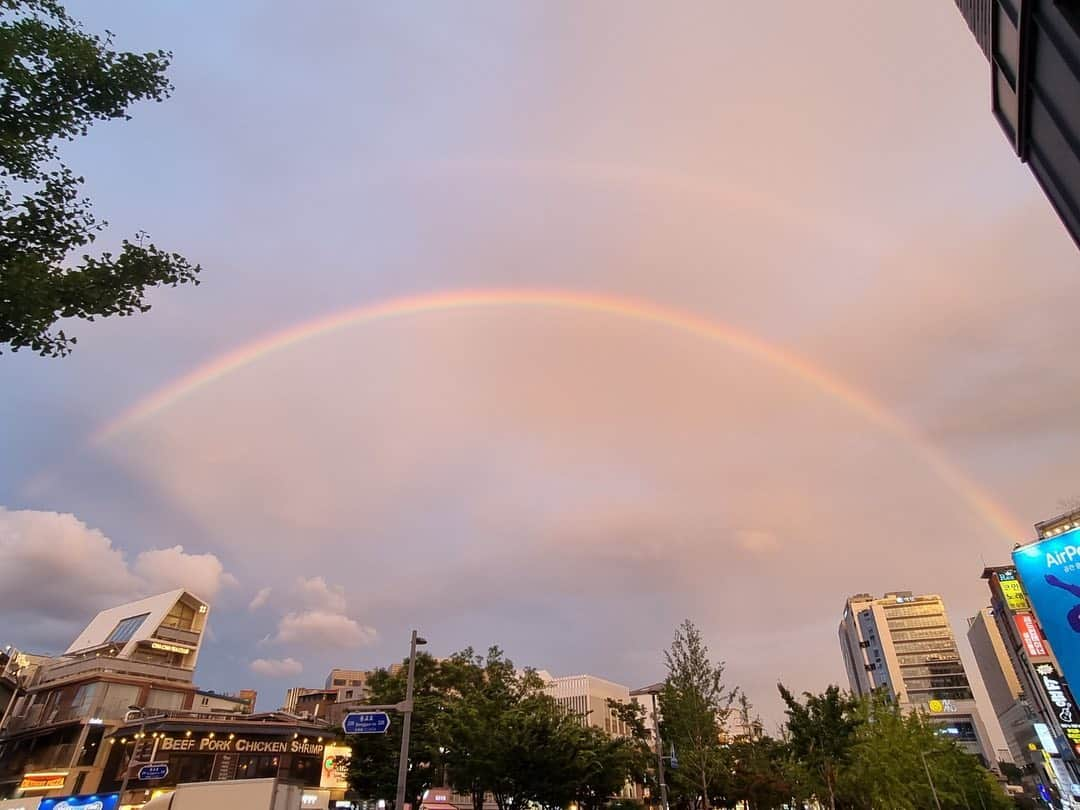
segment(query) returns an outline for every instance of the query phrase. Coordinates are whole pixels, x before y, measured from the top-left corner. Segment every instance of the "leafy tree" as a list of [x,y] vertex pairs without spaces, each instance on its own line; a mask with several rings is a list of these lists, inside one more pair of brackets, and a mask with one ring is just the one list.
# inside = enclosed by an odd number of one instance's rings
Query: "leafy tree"
[[727,755],[721,745],[721,733],[726,724],[736,692],[725,685],[723,680],[724,664],[711,662],[700,633],[693,623],[686,619],[677,630],[670,648],[665,653],[668,675],[660,695],[661,733],[666,745],[673,745],[680,765],[669,772],[667,781],[681,800],[696,806],[699,796],[704,810],[711,806],[711,796],[723,794],[729,772]]
[[[446,677],[438,661],[428,654],[419,652],[416,661],[414,684],[414,706],[410,734],[410,763],[406,781],[406,801],[417,807],[422,793],[442,779],[441,748],[445,748],[443,715],[449,699]],[[392,713],[390,727],[384,735],[356,735],[348,738],[353,751],[349,771],[349,784],[360,796],[391,800],[396,796],[402,727],[402,717]],[[407,663],[395,673],[385,669],[376,670],[367,680],[368,701],[373,705],[395,704],[404,700],[406,693]]]
[[1022,784],[1023,774],[1023,770],[1012,762],[998,761],[998,767],[1002,774],[1006,779],[1009,784],[1018,785]]
[[14,351],[27,346],[43,356],[64,356],[77,340],[53,329],[59,319],[125,316],[150,309],[144,293],[153,286],[197,283],[199,269],[178,254],[161,251],[140,234],[134,241],[123,240],[119,254],[84,255],[71,264],[68,255],[86,249],[108,224],[95,219],[79,188],[84,180],[59,161],[58,141],[85,135],[93,122],[128,117],[128,107],[139,100],[164,100],[172,89],[165,74],[172,54],[162,51],[139,54],[113,51],[110,39],[86,33],[57,0],[0,0],[0,343]]
[[624,704],[609,699],[608,707],[629,726],[630,733],[625,736],[612,736],[592,725],[581,727],[582,742],[574,770],[577,784],[574,797],[578,805],[585,810],[597,810],[620,792],[629,781],[640,781],[647,767],[649,756],[646,731],[643,720],[643,708],[635,703]]
[[728,795],[729,801],[741,801],[750,810],[761,810],[778,807],[788,803],[795,792],[787,773],[788,749],[784,743],[765,735],[760,718],[753,714],[752,707],[746,695],[740,693],[736,714],[739,733],[730,745],[732,764],[731,786]]
[[788,741],[793,756],[802,766],[797,769],[805,780],[803,790],[809,788],[815,796],[832,810],[838,807],[839,784],[842,773],[851,759],[860,722],[859,701],[849,694],[841,692],[838,686],[830,686],[821,695],[804,692],[805,703],[801,702],[782,684],[777,685],[786,706]]
[[893,810],[917,810],[934,807],[934,791],[943,810],[957,810],[971,807],[1008,808],[1013,806],[991,773],[955,742],[941,734],[936,726],[921,712],[904,712],[883,693],[862,700],[858,709],[859,722],[849,767],[841,779],[844,794],[860,807],[889,808]]
[[470,647],[443,663],[451,693],[448,697],[448,709],[443,717],[440,732],[446,743],[446,758],[451,786],[458,792],[472,797],[475,810],[482,810],[486,793],[491,790],[501,768],[504,755],[499,737],[503,731],[498,724],[504,714],[520,702],[528,690],[540,688],[533,682],[525,683],[517,674],[511,661],[506,659],[499,647],[491,647],[485,656],[477,656]]

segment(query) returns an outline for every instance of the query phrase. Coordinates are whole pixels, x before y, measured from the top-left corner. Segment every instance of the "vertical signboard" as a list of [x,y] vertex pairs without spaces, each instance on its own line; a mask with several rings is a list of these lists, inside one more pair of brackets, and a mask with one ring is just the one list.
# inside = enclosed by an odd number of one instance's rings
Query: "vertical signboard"
[[998,571],[996,575],[1002,596],[1009,610],[1013,612],[1028,611],[1030,608],[1022,586],[1017,577],[1015,570]]
[[1013,616],[1018,631],[1029,657],[1046,657],[1048,653],[1037,624],[1031,613],[1020,613]]
[[344,745],[327,744],[324,749],[320,787],[324,789],[339,790],[348,788],[348,777],[349,763],[352,753],[351,747]]
[[1029,601],[1062,668],[1065,679],[1074,683],[1080,683],[1080,530],[1072,530],[1013,551],[1013,560]]
[[1075,751],[1080,752],[1080,712],[1077,708],[1075,700],[1065,680],[1051,663],[1039,663],[1034,666],[1038,681],[1053,710],[1059,725]]

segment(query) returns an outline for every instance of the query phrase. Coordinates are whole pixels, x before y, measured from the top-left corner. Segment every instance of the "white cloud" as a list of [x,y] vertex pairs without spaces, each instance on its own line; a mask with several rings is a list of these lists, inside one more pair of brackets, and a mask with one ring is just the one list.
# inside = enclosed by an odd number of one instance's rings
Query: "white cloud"
[[303,670],[303,664],[292,657],[281,659],[256,659],[250,662],[249,667],[253,673],[270,677],[282,677],[300,674]]
[[10,510],[0,506],[0,615],[28,617],[20,626],[25,628],[27,643],[57,644],[69,641],[71,635],[98,610],[148,594],[184,586],[210,601],[223,587],[237,584],[214,554],[187,554],[181,546],[140,552],[131,566],[123,554],[102,531],[89,527],[72,514],[29,510]]
[[357,647],[373,643],[378,635],[376,630],[340,613],[313,610],[299,613],[288,613],[280,620],[277,633],[271,640],[278,643],[293,643],[311,647]]
[[15,511],[0,507],[0,613],[7,615],[27,613],[49,620],[70,620],[84,618],[104,605],[130,594],[137,589],[139,583],[129,571],[123,555],[101,531],[91,528],[71,514],[22,510]]
[[250,602],[248,606],[248,611],[255,611],[266,605],[272,590],[270,587],[262,587],[256,594]]
[[185,552],[183,546],[178,545],[170,548],[150,550],[138,553],[133,568],[134,573],[145,583],[144,588],[152,592],[159,592],[182,587],[209,601],[213,600],[223,587],[234,586],[239,584],[234,576],[224,571],[224,566],[214,554],[190,554]]
[[309,578],[299,577],[295,589],[300,598],[302,606],[310,610],[334,613],[344,613],[346,609],[346,602],[344,588],[340,586],[330,586],[321,575]]

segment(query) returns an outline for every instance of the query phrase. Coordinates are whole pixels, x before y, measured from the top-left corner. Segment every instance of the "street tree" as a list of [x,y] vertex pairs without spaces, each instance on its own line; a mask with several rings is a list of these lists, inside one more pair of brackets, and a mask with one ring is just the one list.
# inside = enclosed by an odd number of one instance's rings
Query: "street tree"
[[[428,654],[422,652],[417,654],[414,681],[414,706],[410,735],[410,758],[406,782],[406,801],[416,807],[424,791],[433,786],[441,779],[441,748],[445,748],[444,715],[448,699],[448,688],[444,672],[438,661]],[[402,726],[402,715],[392,713],[390,726],[385,734],[354,735],[348,738],[352,749],[348,778],[352,789],[362,796],[390,800],[396,795]],[[387,705],[399,703],[406,698],[407,661],[395,672],[379,668],[366,681],[367,701],[373,705]]]
[[93,122],[129,118],[128,107],[141,100],[163,101],[173,90],[165,74],[172,54],[161,50],[138,54],[113,50],[111,34],[103,38],[85,31],[57,0],[0,0],[0,345],[14,351],[27,347],[45,357],[69,354],[77,339],[54,327],[60,319],[124,316],[148,310],[147,291],[157,286],[196,283],[200,268],[179,255],[158,249],[142,234],[122,241],[118,252],[85,253],[108,224],[96,219],[80,189],[84,180],[61,162],[58,142],[85,135]]
[[859,701],[833,684],[820,694],[803,692],[804,701],[800,701],[782,684],[777,685],[786,706],[788,745],[793,756],[801,766],[794,770],[800,774],[804,791],[808,791],[831,810],[837,810],[840,779],[851,759],[860,722]]
[[786,744],[767,735],[747,696],[742,692],[738,697],[735,713],[735,726],[738,730],[729,746],[732,768],[731,781],[727,796],[728,802],[742,802],[748,810],[767,810],[785,805],[796,792],[789,777],[787,765],[790,756]]
[[862,700],[858,709],[859,721],[849,766],[841,778],[843,793],[858,807],[900,810],[919,810],[935,806],[934,793],[943,810],[978,807],[1000,810],[1013,806],[990,772],[953,740],[941,732],[940,727],[921,712],[904,712],[885,694],[879,693]]
[[729,773],[729,758],[721,743],[721,736],[726,726],[736,692],[724,684],[724,663],[712,663],[700,632],[692,622],[686,620],[677,629],[671,645],[664,655],[668,672],[660,698],[662,739],[676,751],[679,767],[671,769],[667,780],[676,798],[695,807],[700,803],[705,810],[711,806],[711,796],[723,794]]

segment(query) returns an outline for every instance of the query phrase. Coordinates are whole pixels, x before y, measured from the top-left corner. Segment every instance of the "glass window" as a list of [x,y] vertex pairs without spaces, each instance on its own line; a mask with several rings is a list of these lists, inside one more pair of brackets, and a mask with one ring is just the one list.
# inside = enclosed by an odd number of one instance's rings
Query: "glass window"
[[126,618],[120,621],[106,640],[109,643],[116,643],[120,644],[125,643],[130,640],[143,623],[149,614],[145,613],[140,615]]
[[109,683],[100,711],[100,716],[105,719],[114,720],[122,719],[132,705],[137,705],[140,694],[140,687],[132,685]]
[[193,626],[196,613],[195,609],[182,602],[177,602],[169,612],[161,626],[184,630],[191,630]]
[[[104,732],[104,725],[94,725],[89,728],[86,738],[77,763],[78,767],[89,767],[93,766],[100,749]],[[73,792],[78,793],[79,789],[75,788]]]
[[976,741],[977,737],[973,723],[964,721],[958,721],[940,725],[938,729],[938,733],[956,740],[965,741]]
[[151,689],[146,700],[146,708],[150,709],[167,710],[178,710],[182,708],[185,696],[184,693],[179,692],[155,689]]

